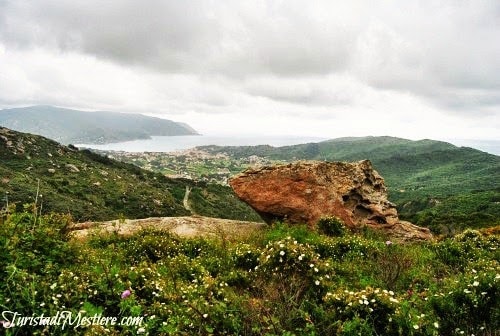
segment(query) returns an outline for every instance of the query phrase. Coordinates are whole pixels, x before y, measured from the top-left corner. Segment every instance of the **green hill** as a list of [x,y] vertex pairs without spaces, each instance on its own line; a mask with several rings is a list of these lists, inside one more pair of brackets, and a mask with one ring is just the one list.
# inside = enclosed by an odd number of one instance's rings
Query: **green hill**
[[401,216],[418,224],[430,227],[436,231],[446,232],[467,227],[478,227],[494,225],[500,223],[500,157],[470,148],[458,147],[448,143],[430,140],[414,141],[391,137],[364,137],[360,138],[341,138],[321,142],[282,147],[260,146],[227,147],[207,146],[201,148],[213,154],[226,153],[235,159],[239,159],[255,155],[269,159],[290,161],[304,159],[311,160],[352,161],[370,159],[376,170],[385,178],[390,194],[388,198],[397,204]]
[[136,114],[105,112],[86,112],[49,106],[33,106],[29,107],[0,110],[0,125],[14,130],[41,135],[65,144],[71,144],[84,143],[91,144],[117,142],[140,139],[147,139],[153,136],[167,136],[194,135],[198,133],[185,123],[179,123],[168,120]]
[[13,131],[0,126],[0,209],[8,203],[16,203],[19,211],[24,204],[35,202],[38,190],[38,201],[44,212],[52,211],[71,214],[77,220],[94,220],[115,219],[121,216],[129,218],[142,218],[154,216],[179,216],[192,214],[183,207],[183,200],[187,186],[191,188],[189,203],[195,214],[232,219],[260,220],[258,216],[245,204],[238,200],[229,187],[199,183],[188,180],[167,178],[161,174],[147,171],[130,164],[119,162],[86,150],[79,150],[72,146],[64,146],[54,141],[35,135]]

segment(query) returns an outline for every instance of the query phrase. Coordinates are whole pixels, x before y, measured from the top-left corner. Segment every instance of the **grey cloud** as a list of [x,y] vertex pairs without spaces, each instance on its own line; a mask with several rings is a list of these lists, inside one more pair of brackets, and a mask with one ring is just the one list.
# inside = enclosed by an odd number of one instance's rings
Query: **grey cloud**
[[349,33],[334,21],[317,22],[314,16],[317,10],[304,8],[303,3],[290,1],[281,6],[265,1],[257,1],[249,3],[198,1],[183,2],[177,1],[132,1],[108,2],[88,0],[84,2],[50,1],[26,3],[14,1],[5,3],[0,26],[0,33],[3,40],[19,47],[40,45],[80,51],[119,62],[137,64],[155,68],[167,72],[218,72],[236,76],[251,73],[269,72],[281,75],[303,73],[323,73],[344,67],[348,59]]
[[[334,74],[351,76],[377,89],[405,92],[421,97],[460,113],[474,113],[476,108],[494,106],[500,99],[500,6],[498,0],[456,1],[411,1],[376,4],[369,0],[337,1],[202,1],[134,1],[102,1],[98,0],[72,1],[53,0],[28,2],[0,0],[0,42],[11,48],[28,49],[38,47],[84,53],[125,65],[132,65],[167,74],[182,73],[211,78],[228,78],[245,93],[286,102],[318,105],[349,104],[356,99],[356,92],[329,88],[328,76]],[[200,101],[217,106],[232,104],[220,92],[214,93],[199,93]],[[307,80],[312,76],[325,78],[323,88],[320,80],[312,84]],[[274,79],[260,86],[257,80],[266,76]],[[302,87],[295,82],[302,77],[306,85]]]

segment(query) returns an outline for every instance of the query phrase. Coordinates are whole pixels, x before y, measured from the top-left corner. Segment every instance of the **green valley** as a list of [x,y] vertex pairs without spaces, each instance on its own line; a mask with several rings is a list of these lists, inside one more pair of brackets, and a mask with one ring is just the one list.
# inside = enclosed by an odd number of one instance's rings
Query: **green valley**
[[401,217],[422,226],[430,227],[434,231],[448,234],[469,227],[480,227],[498,225],[500,221],[500,157],[470,148],[458,147],[448,143],[430,140],[413,141],[394,137],[365,137],[361,138],[342,138],[316,143],[280,147],[262,146],[235,146],[231,147],[211,146],[198,147],[194,150],[175,153],[138,153],[104,152],[113,157],[152,170],[169,174],[176,174],[182,171],[189,178],[224,184],[230,176],[251,166],[289,162],[299,160],[354,161],[368,159],[372,161],[376,170],[385,178],[389,191],[389,199],[397,204]]

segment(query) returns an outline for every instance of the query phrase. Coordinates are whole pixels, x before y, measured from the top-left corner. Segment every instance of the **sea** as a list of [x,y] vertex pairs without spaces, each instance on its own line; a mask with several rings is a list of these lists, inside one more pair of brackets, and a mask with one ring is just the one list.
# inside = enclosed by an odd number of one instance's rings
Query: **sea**
[[124,142],[104,144],[75,144],[76,147],[83,148],[89,148],[101,150],[136,152],[170,152],[179,151],[196,147],[209,145],[230,146],[244,146],[267,145],[276,147],[324,141],[328,138],[296,136],[222,136],[200,135],[186,136],[153,136],[149,139],[128,141]]
[[[149,139],[122,142],[105,144],[75,144],[80,148],[89,148],[101,150],[135,152],[171,152],[189,149],[199,146],[211,145],[228,146],[243,146],[270,145],[275,147],[317,142],[327,140],[329,138],[297,136],[224,136],[202,135],[195,135],[191,136],[153,136]],[[500,140],[482,140],[460,139],[440,139],[440,141],[448,142],[460,147],[461,146],[473,148],[496,155],[500,155]]]

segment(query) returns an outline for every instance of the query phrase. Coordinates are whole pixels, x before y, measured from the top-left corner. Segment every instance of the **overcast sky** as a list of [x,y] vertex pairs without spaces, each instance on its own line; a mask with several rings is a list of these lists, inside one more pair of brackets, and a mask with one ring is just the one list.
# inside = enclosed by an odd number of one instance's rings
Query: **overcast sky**
[[290,134],[328,137],[378,135],[390,135],[414,139],[427,138],[442,139],[447,138],[500,139],[500,0],[382,1],[311,1],[240,1],[90,0],[44,1],[0,0],[0,108],[46,104],[79,109],[143,113],[186,122],[204,134]]

